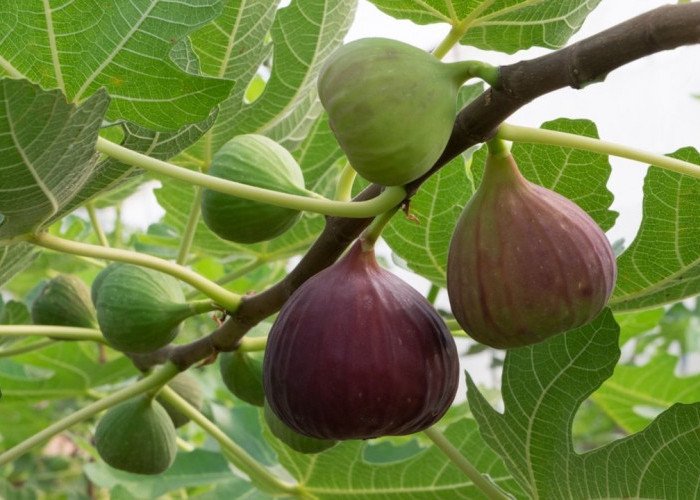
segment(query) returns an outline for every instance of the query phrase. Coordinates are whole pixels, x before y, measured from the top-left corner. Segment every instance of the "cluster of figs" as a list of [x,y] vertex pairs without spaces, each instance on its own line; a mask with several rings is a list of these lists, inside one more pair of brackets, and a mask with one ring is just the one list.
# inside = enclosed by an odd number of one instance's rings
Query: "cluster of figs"
[[[238,399],[261,407],[271,433],[297,451],[316,454],[341,440],[412,434],[433,425],[445,414],[456,394],[459,377],[459,359],[454,340],[441,315],[417,290],[378,265],[372,246],[360,238],[341,259],[303,283],[284,304],[269,333],[265,356],[239,351],[219,355],[219,367],[224,384]],[[602,311],[612,292],[616,275],[615,256],[603,232],[585,212],[567,198],[524,179],[509,151],[489,151],[481,184],[461,214],[450,242],[447,266],[447,290],[453,314],[463,329],[475,340],[498,349],[531,345],[588,323]],[[459,88],[471,76],[468,63],[446,64],[420,49],[393,40],[374,38],[352,42],[336,50],[319,73],[318,93],[338,142],[353,167],[367,180],[383,186],[404,185],[426,174],[442,154],[452,132]],[[218,308],[210,300],[187,301],[175,277],[124,262],[108,265],[94,280],[91,290],[77,277],[60,275],[49,282],[32,304],[34,323],[99,328],[110,346],[127,353],[148,353],[173,342],[184,319]],[[170,467],[176,453],[176,429],[188,419],[152,394],[135,397],[108,410],[96,427],[95,440],[98,453],[111,466],[140,474],[156,474]],[[250,134],[234,137],[215,154],[209,171],[212,176],[287,193],[308,196],[300,166],[287,150],[267,137]],[[279,237],[299,220],[301,212],[205,190],[201,203],[203,221],[218,237],[244,245]],[[202,406],[202,394],[195,379],[183,372],[168,384],[196,408]]]

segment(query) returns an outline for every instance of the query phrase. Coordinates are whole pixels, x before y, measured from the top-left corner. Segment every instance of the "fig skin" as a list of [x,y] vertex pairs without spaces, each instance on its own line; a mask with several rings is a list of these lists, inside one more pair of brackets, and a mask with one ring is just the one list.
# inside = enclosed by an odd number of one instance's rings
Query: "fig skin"
[[384,186],[403,185],[420,177],[432,167],[443,151],[451,134],[457,109],[457,95],[459,88],[470,76],[468,62],[442,63],[432,55],[418,48],[395,40],[380,38],[366,38],[343,45],[331,55],[319,73],[318,91],[321,102],[328,114],[330,126],[353,168],[365,179]]
[[272,434],[290,448],[298,452],[308,454],[315,454],[326,450],[336,445],[339,442],[335,440],[324,440],[312,438],[298,433],[286,426],[274,413],[267,402],[264,400],[263,410],[266,423]]
[[34,301],[31,310],[32,323],[40,325],[51,325],[90,328],[97,328],[96,314],[90,296],[90,288],[77,276],[61,274],[48,281]]
[[447,290],[453,314],[464,330],[477,341],[496,348],[506,348],[526,346],[589,323],[603,310],[613,290],[616,277],[616,263],[614,253],[604,233],[590,216],[573,202],[555,192],[530,182],[522,176],[511,154],[504,156],[488,155],[482,183],[458,219],[450,244],[447,267]]
[[[254,134],[248,134],[235,137],[222,146],[214,156],[209,171],[212,176],[249,185],[291,194],[306,196],[303,174],[300,167],[292,155],[283,147],[267,137]],[[229,241],[246,244],[269,240],[282,234],[288,230],[300,219],[301,215],[299,211],[267,204],[205,189],[202,198],[201,207],[203,220],[209,229],[221,238]]]
[[441,418],[453,401],[458,386],[459,364],[455,343],[443,320],[425,298],[409,285],[377,264],[373,250],[364,251],[359,240],[342,259],[313,277],[296,290],[282,308],[270,332],[263,362],[263,384],[266,398],[272,411],[292,430],[309,437],[328,440],[365,439],[388,435],[402,435],[414,433],[429,427]]
[[172,465],[177,452],[175,428],[165,409],[157,402],[139,396],[119,404],[109,409],[99,422],[95,431],[95,444],[100,457],[109,465],[117,469],[138,474],[158,474],[165,471]]
[[264,393],[262,383],[262,361],[258,358],[252,356],[244,352],[238,350],[231,353],[227,352],[219,354],[219,364],[221,377],[228,390],[234,395],[240,399],[252,405],[262,407],[264,403]]

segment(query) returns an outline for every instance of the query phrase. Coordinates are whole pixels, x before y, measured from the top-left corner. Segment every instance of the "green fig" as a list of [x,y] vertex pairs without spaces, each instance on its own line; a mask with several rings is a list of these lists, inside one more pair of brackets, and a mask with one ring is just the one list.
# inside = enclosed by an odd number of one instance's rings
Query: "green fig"
[[325,439],[319,439],[308,437],[298,433],[290,428],[279,419],[265,401],[263,410],[265,420],[272,434],[289,447],[298,452],[308,454],[313,454],[321,452],[335,446],[338,442],[337,440]]
[[[288,151],[272,140],[264,136],[252,134],[236,136],[222,146],[214,156],[208,173],[216,177],[249,185],[286,193],[306,196],[302,171],[296,161]],[[208,228],[217,235],[226,240],[241,243],[254,243],[268,240],[280,235],[292,227],[300,217],[300,211],[275,206],[229,195],[206,189],[203,193],[201,205],[203,219]]]
[[[193,377],[185,372],[181,372],[166,385],[191,405],[197,409],[201,409],[203,404],[203,394],[199,382]],[[171,418],[175,428],[179,428],[187,423],[189,419],[169,402],[164,400],[160,395],[156,399],[163,407]]]
[[453,314],[464,330],[477,341],[496,348],[519,347],[539,342],[557,334],[571,330],[592,321],[604,308],[613,290],[616,276],[616,265],[614,253],[604,233],[590,216],[573,202],[555,192],[530,182],[521,175],[511,154],[488,154],[482,183],[459,217],[450,244],[447,266],[447,290]]
[[140,396],[126,401],[109,409],[99,422],[95,432],[95,444],[100,457],[109,465],[117,469],[138,474],[158,474],[168,469],[173,462],[177,452],[175,428],[167,412],[158,402]]
[[47,325],[68,326],[88,328],[95,328],[97,324],[96,314],[90,296],[90,288],[77,276],[62,274],[53,278],[43,287],[33,303],[31,309],[32,323],[40,325]]
[[263,406],[264,400],[264,394],[262,382],[262,360],[258,358],[238,350],[231,353],[222,353],[219,357],[219,363],[221,376],[224,383],[231,393],[240,399],[256,406]]
[[353,168],[365,179],[384,186],[403,185],[418,178],[431,168],[444,150],[452,131],[457,109],[457,94],[460,87],[471,75],[472,62],[443,63],[423,50],[395,40],[379,38],[367,38],[348,43],[337,50],[330,56],[320,72],[318,80],[318,91],[321,102],[328,114],[330,126]]
[[140,353],[149,352],[169,344],[176,336],[181,322],[188,317],[213,309],[207,301],[187,303],[178,281],[172,276],[146,268],[130,264],[116,263],[109,266],[98,275],[93,285],[96,299],[97,320],[105,338],[114,348],[124,352]]

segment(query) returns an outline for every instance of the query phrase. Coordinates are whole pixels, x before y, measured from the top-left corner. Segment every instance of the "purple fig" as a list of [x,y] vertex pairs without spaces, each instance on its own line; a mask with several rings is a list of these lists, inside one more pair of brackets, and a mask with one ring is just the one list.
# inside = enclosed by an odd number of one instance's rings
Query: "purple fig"
[[298,433],[318,439],[365,439],[388,435],[403,435],[417,432],[434,424],[449,408],[457,390],[459,371],[458,355],[453,339],[443,320],[425,298],[403,281],[378,265],[373,250],[364,251],[358,241],[343,258],[299,287],[282,308],[269,334],[263,365],[263,387],[270,407],[283,423]]
[[478,189],[463,211],[454,231],[450,245],[447,266],[447,290],[452,310],[458,322],[471,337],[484,344],[498,348],[519,347],[539,342],[559,333],[568,331],[592,321],[604,308],[612,292],[616,276],[616,265],[614,253],[604,233],[590,216],[570,200],[548,189],[531,183],[521,175],[511,154],[505,155],[488,155],[483,178]]

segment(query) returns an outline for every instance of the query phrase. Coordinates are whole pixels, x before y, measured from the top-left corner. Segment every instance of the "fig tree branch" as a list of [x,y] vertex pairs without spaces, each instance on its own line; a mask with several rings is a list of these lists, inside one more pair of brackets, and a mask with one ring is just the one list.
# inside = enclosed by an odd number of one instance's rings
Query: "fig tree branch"
[[[487,90],[459,113],[450,139],[441,157],[430,172],[406,186],[409,198],[427,178],[452,159],[473,145],[484,142],[494,136],[500,124],[521,107],[543,95],[565,87],[582,88],[589,84],[603,80],[608,73],[628,63],[655,53],[687,45],[700,43],[700,3],[663,6],[629,20],[579,42],[541,57],[501,67],[498,85]],[[237,311],[219,328],[208,336],[186,345],[166,347],[154,353],[134,359],[139,365],[148,366],[170,359],[183,369],[219,351],[229,351],[235,349],[239,341],[251,327],[278,311],[291,294],[307,279],[333,263],[370,222],[371,218],[359,219],[327,217],[327,223],[322,233],[296,267],[282,280],[262,293],[245,297]],[[355,201],[371,199],[379,194],[383,188],[372,184],[356,197]]]

